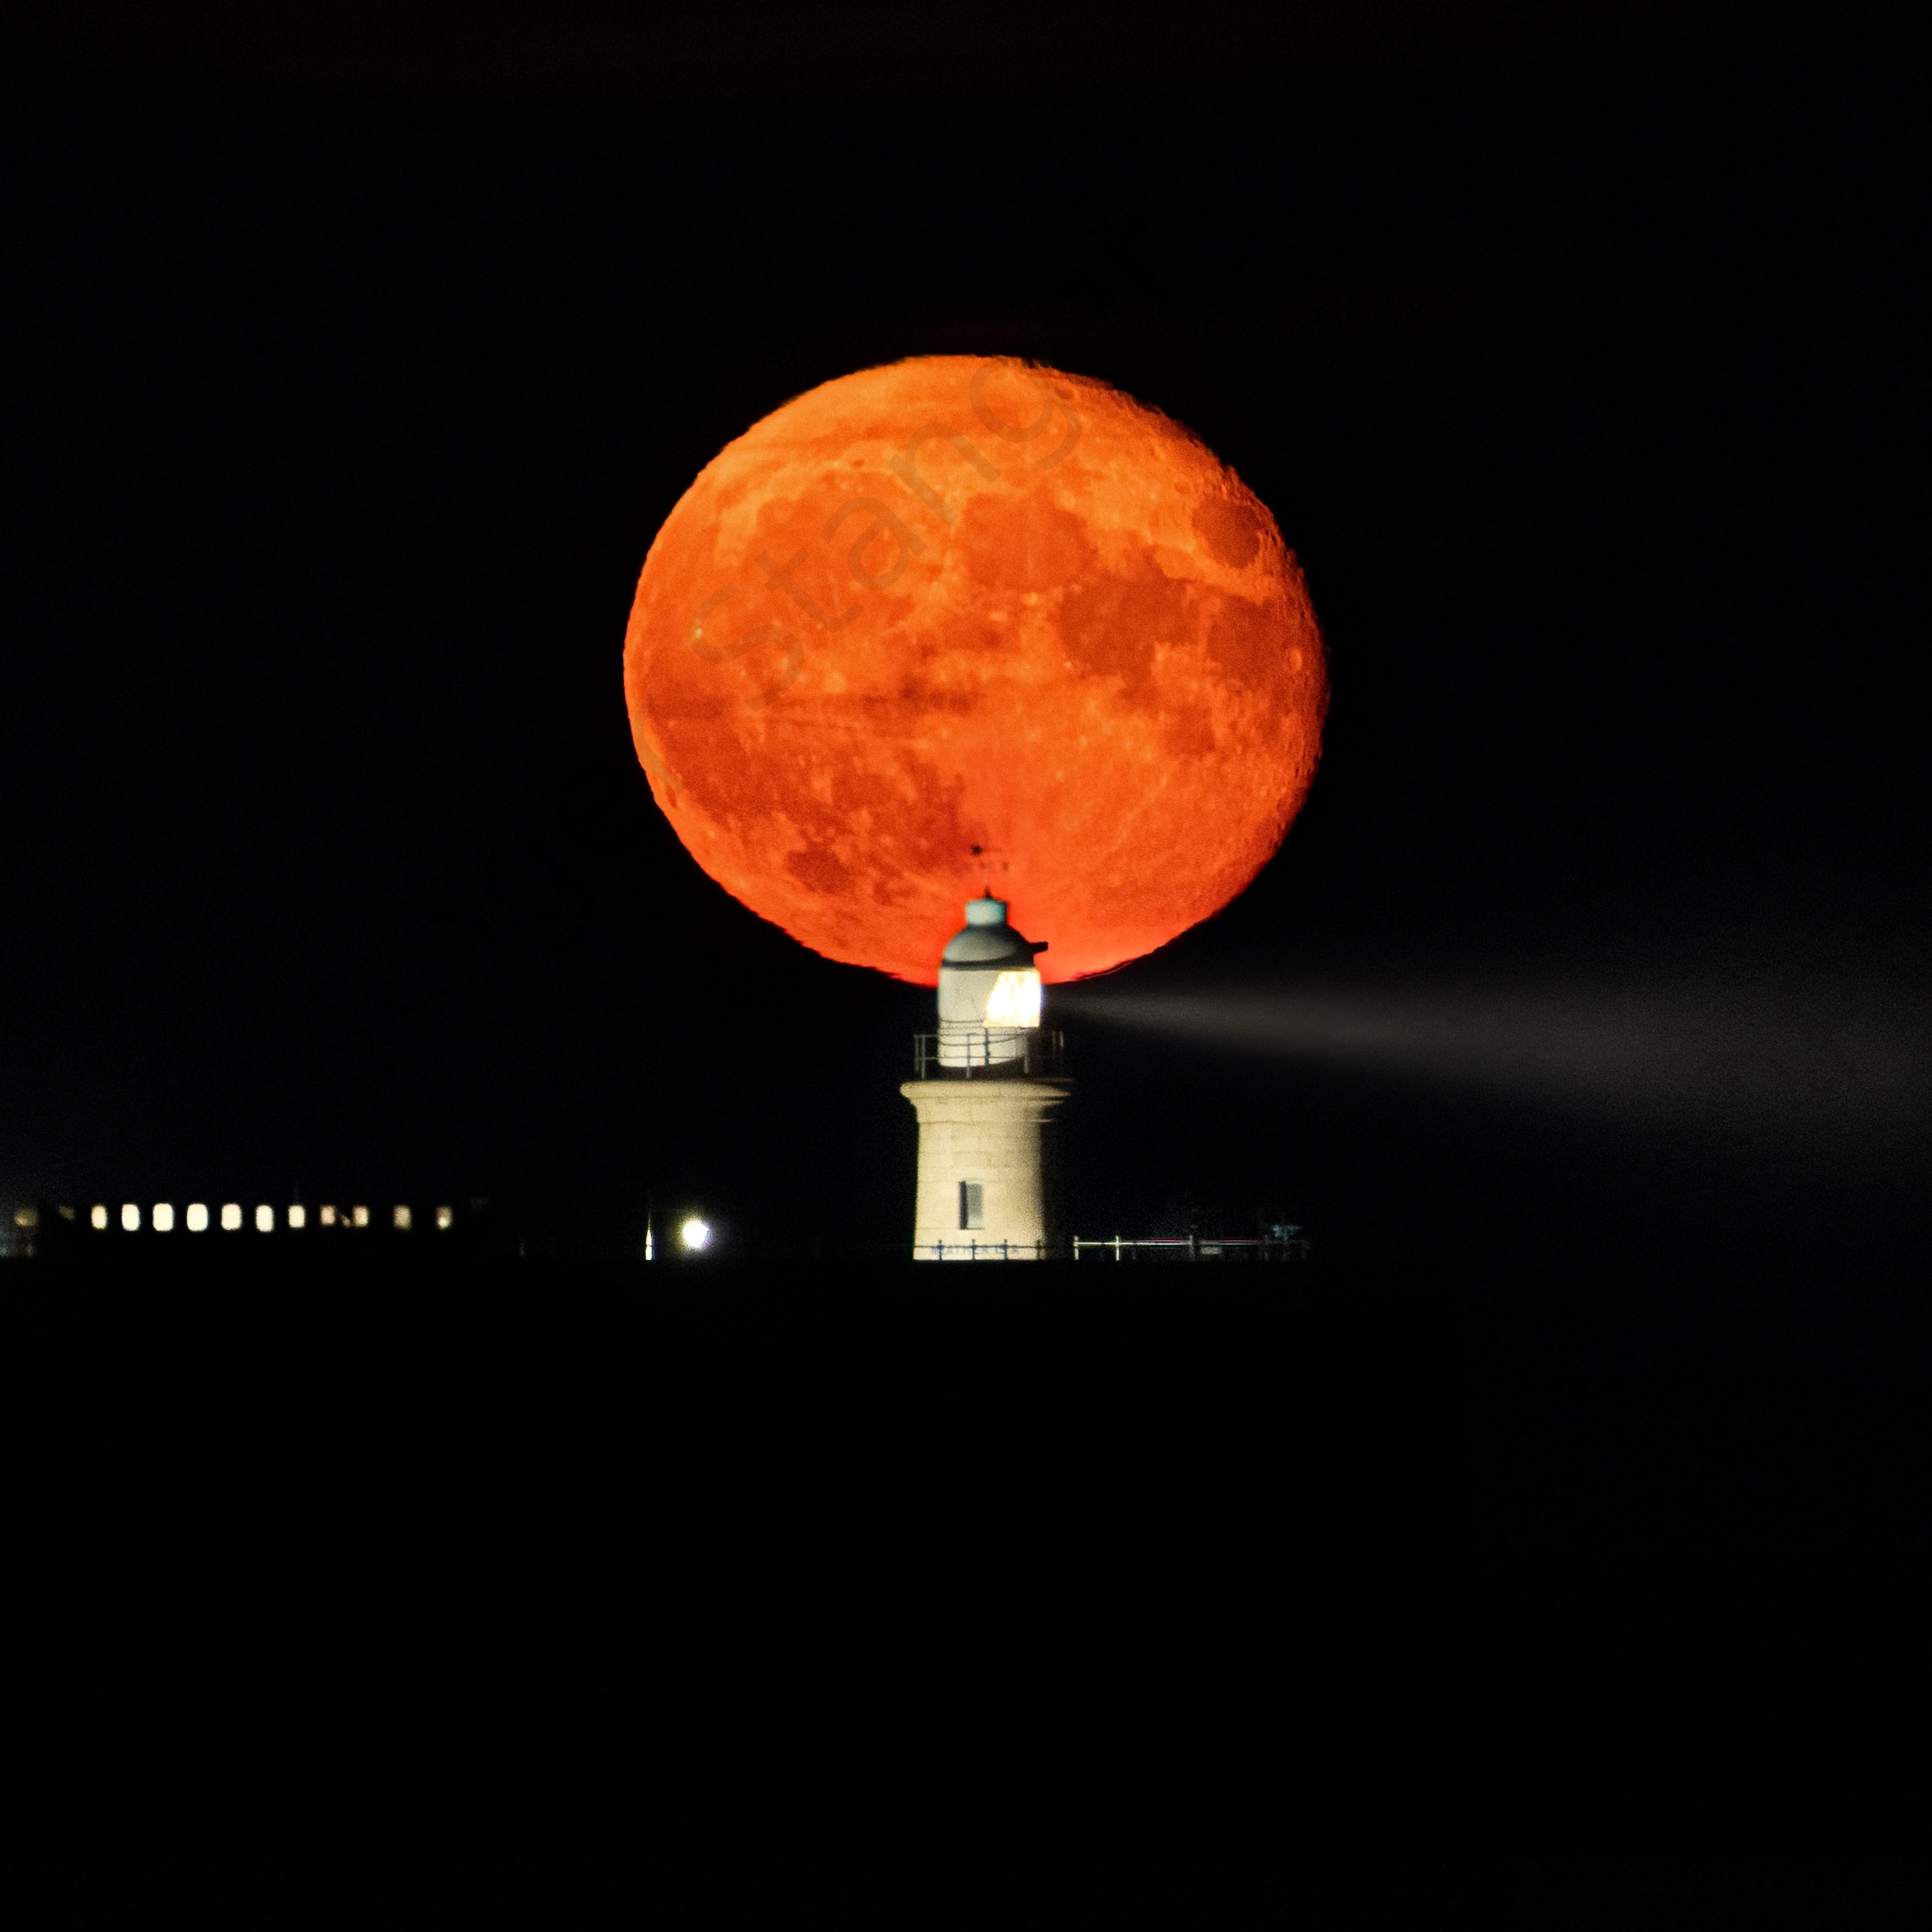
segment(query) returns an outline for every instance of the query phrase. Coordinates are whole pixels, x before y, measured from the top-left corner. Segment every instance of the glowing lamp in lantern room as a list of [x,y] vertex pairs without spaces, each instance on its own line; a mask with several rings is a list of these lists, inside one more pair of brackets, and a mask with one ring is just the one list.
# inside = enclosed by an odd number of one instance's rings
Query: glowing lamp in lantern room
[[1036,969],[1001,973],[995,980],[987,1005],[986,1019],[988,1028],[1034,1030],[1040,1027],[1042,1003],[1041,976]]

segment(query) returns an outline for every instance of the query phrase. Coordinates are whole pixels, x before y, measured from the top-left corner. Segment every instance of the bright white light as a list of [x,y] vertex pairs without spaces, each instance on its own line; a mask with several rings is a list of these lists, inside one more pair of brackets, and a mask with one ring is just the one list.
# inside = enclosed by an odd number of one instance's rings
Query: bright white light
[[987,1025],[1031,1029],[1040,1026],[1042,1006],[1042,982],[1038,970],[1030,969],[1022,971],[1003,972],[998,976],[988,1000],[986,1016]]
[[124,1204],[121,1209],[121,1224],[124,1231],[131,1232],[138,1231],[142,1225],[141,1211],[137,1204]]
[[453,1210],[448,1206],[439,1206],[435,1211],[435,1224],[439,1230],[448,1230],[453,1224]]
[[393,1227],[398,1231],[409,1231],[412,1225],[412,1210],[408,1205],[398,1204],[393,1209]]
[[357,1228],[366,1228],[369,1224],[369,1211],[367,1207],[358,1205],[352,1210],[351,1216],[352,1224]]
[[152,1212],[152,1224],[156,1232],[165,1232],[172,1231],[175,1223],[175,1213],[172,1204],[164,1202],[154,1204]]
[[319,1209],[319,1216],[321,1226],[332,1226],[336,1225],[338,1219],[337,1211],[333,1204],[324,1204]]
[[307,1218],[305,1206],[298,1204],[291,1205],[287,1212],[287,1224],[291,1229],[302,1229],[305,1228]]
[[242,1211],[239,1204],[230,1203],[224,1204],[220,1210],[220,1225],[224,1231],[232,1232],[239,1230],[242,1225]]
[[680,1239],[684,1246],[693,1251],[701,1251],[709,1244],[712,1232],[712,1227],[700,1218],[694,1216],[688,1219],[682,1224],[680,1232]]
[[108,1226],[107,1210],[104,1205],[97,1204],[92,1208],[90,1216],[91,1226],[98,1230],[104,1230]]
[[254,1225],[257,1232],[265,1233],[274,1232],[275,1223],[274,1209],[268,1204],[257,1205],[254,1216]]
[[206,1204],[196,1202],[190,1204],[186,1211],[186,1225],[188,1231],[198,1233],[206,1231],[209,1224],[209,1211]]

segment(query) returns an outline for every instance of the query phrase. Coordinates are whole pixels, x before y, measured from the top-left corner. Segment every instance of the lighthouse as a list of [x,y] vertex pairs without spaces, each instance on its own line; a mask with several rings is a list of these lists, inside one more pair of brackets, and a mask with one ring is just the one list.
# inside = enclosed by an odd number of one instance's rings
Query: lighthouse
[[1042,1144],[1043,1131],[1069,1095],[1058,1035],[1042,1030],[1042,980],[1034,960],[1047,946],[1028,940],[1009,924],[1007,902],[987,896],[966,903],[966,924],[944,947],[938,972],[938,1031],[916,1042],[916,1078],[901,1087],[918,1117],[919,1140],[914,1253],[920,1260],[1032,1260],[1047,1257],[1052,1238]]

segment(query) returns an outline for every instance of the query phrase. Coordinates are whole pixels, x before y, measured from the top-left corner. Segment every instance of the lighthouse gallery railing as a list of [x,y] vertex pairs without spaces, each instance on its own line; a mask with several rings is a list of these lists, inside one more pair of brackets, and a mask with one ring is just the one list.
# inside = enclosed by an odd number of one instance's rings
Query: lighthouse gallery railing
[[[970,1041],[964,1043],[969,1061],[966,1066],[940,1066],[938,1035],[935,1033],[914,1036],[914,1066],[916,1078],[1064,1078],[1066,1071],[1064,1035],[1059,1030],[1028,1030],[1020,1034],[1018,1057],[992,1060],[989,1042]],[[1002,1052],[1010,1052],[1011,1033],[1002,1032]],[[957,1052],[960,1043],[949,1040],[949,1048]]]

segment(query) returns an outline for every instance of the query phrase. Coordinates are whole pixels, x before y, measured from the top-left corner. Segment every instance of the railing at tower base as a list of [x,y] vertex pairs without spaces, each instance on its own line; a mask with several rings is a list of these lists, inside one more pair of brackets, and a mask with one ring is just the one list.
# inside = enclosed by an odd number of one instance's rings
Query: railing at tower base
[[984,1261],[1066,1259],[1070,1252],[1074,1262],[1096,1256],[1115,1261],[1295,1262],[1309,1260],[1312,1247],[1296,1226],[1260,1238],[1214,1238],[1198,1236],[1093,1239],[1076,1237],[1069,1243],[1037,1240],[1032,1241],[941,1240],[920,1243],[915,1250],[916,1259]]
[[1306,1261],[1311,1246],[1297,1228],[1288,1228],[1280,1234],[1258,1238],[1210,1238],[1191,1235],[1181,1237],[1096,1239],[1072,1238],[1072,1259],[1098,1253],[1118,1262],[1144,1258],[1156,1261],[1246,1260],[1277,1262]]
[[970,1240],[964,1242],[940,1241],[921,1244],[916,1251],[916,1258],[929,1257],[936,1260],[1005,1261],[1016,1259],[1042,1260],[1048,1257],[1049,1244],[1044,1240],[984,1242]]

